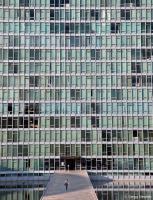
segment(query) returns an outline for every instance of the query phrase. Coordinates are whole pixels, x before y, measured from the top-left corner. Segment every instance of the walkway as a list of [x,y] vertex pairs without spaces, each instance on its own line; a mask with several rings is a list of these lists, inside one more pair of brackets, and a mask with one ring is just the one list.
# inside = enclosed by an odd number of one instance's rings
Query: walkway
[[[42,198],[40,199],[43,200],[98,200],[93,187],[91,183],[88,175],[86,171],[68,171],[70,172],[62,171],[58,171],[60,172],[56,172],[52,175],[51,176],[49,183],[47,185],[46,189]],[[69,181],[69,186],[67,191],[66,193],[64,183],[67,178]]]

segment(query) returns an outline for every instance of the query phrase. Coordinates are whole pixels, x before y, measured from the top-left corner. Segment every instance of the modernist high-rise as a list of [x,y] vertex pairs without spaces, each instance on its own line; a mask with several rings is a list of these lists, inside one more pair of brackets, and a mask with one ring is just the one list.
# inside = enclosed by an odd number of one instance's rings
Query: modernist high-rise
[[153,0],[0,0],[0,171],[14,171],[45,172],[57,169],[63,169],[69,165],[70,169],[83,169],[100,172],[104,175],[113,176],[146,176],[153,175],[153,48]]

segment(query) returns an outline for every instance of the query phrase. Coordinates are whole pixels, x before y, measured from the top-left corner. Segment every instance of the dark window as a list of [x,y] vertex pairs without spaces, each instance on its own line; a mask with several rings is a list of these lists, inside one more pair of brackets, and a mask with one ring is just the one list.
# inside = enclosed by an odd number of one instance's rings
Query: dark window
[[79,128],[80,126],[80,118],[78,117],[76,117],[76,127]]
[[139,60],[140,58],[140,49],[132,49],[131,52],[131,56],[132,60]]
[[96,103],[96,114],[100,114],[101,113],[100,104],[101,103]]
[[37,104],[30,103],[31,104],[26,103],[28,104],[25,104],[24,109],[24,113],[27,114],[38,114],[39,112],[39,104],[35,103]]
[[137,63],[133,62],[132,64],[131,62],[131,72],[134,73],[141,73],[141,63]]
[[111,93],[112,100],[122,100],[122,90],[120,89],[113,89],[112,88]]
[[89,142],[92,140],[91,133],[90,131],[86,130],[86,141]]
[[60,2],[60,6],[62,6],[63,7],[65,2],[63,1],[65,0],[59,0]]
[[80,126],[80,117],[71,117],[71,127],[74,127],[79,128]]
[[54,127],[54,117],[50,117],[50,127]]
[[[30,159],[26,159],[25,162],[25,164],[26,168],[30,168]],[[31,197],[28,196],[30,195],[26,193],[25,197],[26,197],[27,199]]]
[[52,6],[59,7],[59,6],[63,7],[64,5],[69,3],[69,0],[50,0],[50,6]]
[[91,123],[92,127],[99,127],[99,117],[92,116],[91,119]]
[[91,113],[95,113],[96,111],[96,107],[95,103],[91,103]]
[[55,33],[60,33],[60,25],[61,24],[57,23],[55,25]]
[[29,82],[29,86],[36,87],[40,86],[39,85],[40,76],[39,78],[39,76],[30,76]]
[[91,18],[94,18],[95,16],[95,10],[91,10]]
[[133,137],[138,137],[138,133],[137,130],[133,130]]
[[136,77],[137,76],[132,76],[132,86],[141,86],[141,77],[140,76]]
[[71,127],[75,127],[75,117],[71,117]]
[[65,24],[65,33],[69,33],[70,31],[70,25],[69,24]]
[[91,60],[100,60],[100,50],[92,49],[91,50]]
[[34,9],[30,9],[30,20],[34,20]]
[[142,59],[151,59],[152,53],[153,53],[151,49],[141,49],[141,55]]
[[86,137],[85,139],[85,130],[81,130],[81,140],[82,142],[85,141]]
[[9,53],[8,51],[9,56],[8,56],[10,60],[13,60],[13,56],[14,58],[13,53],[14,53],[13,49],[9,49]]
[[74,100],[79,100],[80,98],[80,90],[79,89],[75,90],[76,89],[71,89],[71,99]]
[[127,7],[128,6],[134,6],[139,7],[140,5],[140,0],[121,0],[121,6]]
[[60,0],[55,0],[55,7],[59,7],[60,3]]
[[65,0],[65,4],[69,4],[69,0]]
[[12,104],[13,103],[8,103],[8,113],[11,114],[12,114],[13,109]]
[[50,0],[50,6],[54,6],[54,1],[56,0]]
[[4,118],[0,118],[0,127],[3,128],[18,128],[18,118],[14,117],[15,118],[9,117],[5,118],[4,116]]
[[54,20],[55,14],[54,13],[55,11],[54,10],[50,10],[50,20]]
[[[38,128],[38,118],[31,118],[26,120],[27,126],[28,124],[30,125],[30,128]],[[25,123],[25,120],[24,120],[24,123]],[[29,122],[31,123],[29,124]],[[26,125],[24,124],[24,126]],[[25,118],[24,118],[25,119]]]
[[91,19],[95,20],[99,20],[100,19],[100,15],[98,10],[91,10],[90,13]]
[[10,56],[8,56],[10,60],[14,60],[12,59],[17,60],[19,59],[19,50],[17,49],[9,49],[8,55]]
[[29,6],[29,0],[19,0],[19,6]]
[[50,117],[50,127],[59,128],[60,128],[60,118],[58,117]]
[[59,118],[55,118],[55,128],[59,128],[60,126],[60,119]]
[[40,59],[40,50],[37,49],[33,50],[35,49],[30,49],[30,60],[35,60],[33,59],[38,60]]
[[55,33],[55,28],[54,23],[50,23],[50,33]]
[[13,128],[12,124],[13,126],[13,122],[12,117],[8,117],[7,121],[8,120],[7,128],[8,127],[9,128]]
[[119,33],[120,31],[120,24],[118,23],[111,23],[111,33]]
[[71,99],[75,99],[75,89],[71,89]]
[[130,10],[126,10],[128,9],[124,10],[121,10],[121,19],[124,20],[130,20],[131,16],[130,18]]

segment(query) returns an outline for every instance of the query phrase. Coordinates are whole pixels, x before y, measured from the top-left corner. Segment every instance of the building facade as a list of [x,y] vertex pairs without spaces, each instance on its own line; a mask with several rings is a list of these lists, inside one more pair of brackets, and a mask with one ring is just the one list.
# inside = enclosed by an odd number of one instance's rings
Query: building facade
[[86,169],[92,172],[100,172],[105,176],[146,176],[153,175],[153,62],[153,0],[0,0],[0,168],[1,172],[15,171],[22,172],[46,172],[67,167],[71,169]]

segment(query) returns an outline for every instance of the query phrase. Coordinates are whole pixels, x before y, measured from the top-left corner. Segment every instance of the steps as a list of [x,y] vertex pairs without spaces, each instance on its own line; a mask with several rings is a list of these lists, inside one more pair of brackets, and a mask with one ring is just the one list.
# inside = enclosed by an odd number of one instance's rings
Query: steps
[[[40,199],[43,200],[98,200],[92,185],[90,181],[89,177],[86,171],[59,171],[57,172],[56,172],[52,175],[51,176],[50,180],[47,185],[46,189],[42,198]],[[68,190],[66,192],[65,189],[64,183],[67,178],[69,182]]]

